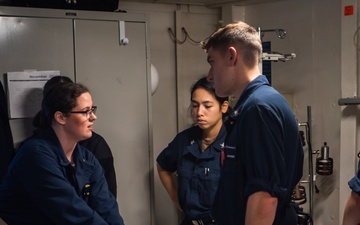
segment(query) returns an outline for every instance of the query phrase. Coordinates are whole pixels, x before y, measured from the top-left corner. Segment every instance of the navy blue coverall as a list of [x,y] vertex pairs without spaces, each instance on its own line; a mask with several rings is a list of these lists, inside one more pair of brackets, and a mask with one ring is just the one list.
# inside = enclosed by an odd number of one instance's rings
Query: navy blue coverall
[[190,220],[197,219],[201,219],[210,217],[210,209],[217,189],[220,176],[220,163],[221,153],[226,134],[226,130],[223,125],[215,141],[203,152],[201,147],[202,131],[198,126],[194,126],[179,133],[174,139],[160,154],[157,159],[157,163],[165,170],[171,172],[177,172],[178,176],[178,191],[179,203],[185,214],[185,218],[181,225],[192,224]]
[[105,225],[109,224],[118,225],[125,225],[119,212],[118,205],[115,198],[109,191],[102,167],[92,153],[77,143],[74,153],[74,157],[75,167],[72,166],[66,157],[58,139],[51,128],[40,134],[35,135],[24,142],[16,154],[0,187],[0,216],[8,225],[15,224],[52,225],[52,224],[67,225],[73,224],[94,225]]
[[274,225],[297,225],[295,208],[291,204],[291,197],[293,189],[301,179],[303,171],[303,151],[297,122],[291,110],[283,96],[270,86],[265,76],[260,75],[245,88],[225,125],[228,133],[225,142],[222,172],[218,190],[213,204],[212,215],[218,225],[245,225],[246,206],[248,197],[256,192],[267,192],[278,199],[276,214]]

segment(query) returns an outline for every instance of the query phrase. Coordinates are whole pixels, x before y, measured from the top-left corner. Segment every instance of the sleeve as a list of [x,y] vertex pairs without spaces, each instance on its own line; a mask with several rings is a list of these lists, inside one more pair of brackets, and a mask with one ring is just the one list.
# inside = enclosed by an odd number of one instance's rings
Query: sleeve
[[[49,149],[50,147],[45,144],[36,144],[33,142],[29,142],[23,149],[24,154],[21,160],[14,169],[19,174],[21,174],[21,179],[18,180],[21,183],[25,193],[31,197],[45,215],[47,217],[55,224],[65,224],[104,225],[108,223],[81,198],[77,193],[75,189],[65,176],[60,165],[56,155]],[[113,224],[123,225],[122,221]]]
[[168,144],[168,146],[164,149],[162,151],[157,158],[157,162],[160,166],[162,168],[170,172],[174,172],[177,171],[178,160],[179,154],[181,154],[180,150],[181,148],[179,141],[179,135],[177,135],[172,142]]
[[353,191],[359,195],[360,195],[360,161],[359,159],[358,165],[358,169],[356,174],[348,183],[348,184],[352,191]]
[[277,118],[275,113],[270,109],[265,106],[258,105],[250,108],[245,114],[239,138],[243,140],[241,147],[244,151],[242,155],[248,181],[245,190],[245,195],[248,196],[256,192],[263,191],[267,192],[275,197],[281,198],[285,198],[287,193],[286,186],[286,166],[284,160],[284,152],[282,142],[282,129],[281,123]]

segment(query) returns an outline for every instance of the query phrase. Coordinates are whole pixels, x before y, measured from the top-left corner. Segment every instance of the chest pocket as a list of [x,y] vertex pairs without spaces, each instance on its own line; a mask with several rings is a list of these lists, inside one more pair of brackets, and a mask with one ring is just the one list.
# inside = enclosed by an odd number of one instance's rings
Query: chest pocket
[[[219,192],[222,192],[223,201],[230,205],[235,205],[241,208],[246,206],[246,200],[244,195],[244,191],[247,180],[247,176],[246,175],[242,157],[241,150],[238,145],[239,141],[239,137],[237,132],[232,132],[226,137],[224,150],[223,155],[223,165],[221,171],[222,186],[219,188]],[[235,211],[241,212],[238,207]],[[239,205],[239,198],[241,203]]]
[[237,139],[234,135],[234,133],[231,133],[226,139],[225,146],[222,154],[222,164],[223,162],[222,170],[222,174],[232,176],[230,175],[235,176],[235,174],[239,172],[239,163],[241,163],[240,154],[239,149],[237,145],[238,140]]
[[208,158],[197,158],[191,154],[184,155],[180,165],[178,165],[178,184],[179,192],[178,190],[180,200],[187,200],[191,199],[195,197],[199,198],[201,205],[205,206],[210,207],[212,203],[215,196],[216,191],[218,187],[220,176],[220,152]]
[[74,188],[78,195],[80,197],[87,202],[91,194],[92,187],[91,182],[91,176],[94,170],[94,166],[86,162],[88,161],[83,160],[82,162],[77,161],[76,166],[77,167],[71,167],[73,166],[69,165],[63,167],[63,171],[64,175],[68,181]]

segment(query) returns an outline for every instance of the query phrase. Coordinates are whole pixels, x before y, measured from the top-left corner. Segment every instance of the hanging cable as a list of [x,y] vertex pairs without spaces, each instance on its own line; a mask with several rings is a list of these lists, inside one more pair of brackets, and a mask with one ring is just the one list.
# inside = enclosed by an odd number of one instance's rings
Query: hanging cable
[[177,43],[178,44],[184,44],[186,42],[187,38],[186,34],[184,40],[181,41],[177,39],[171,28],[168,28],[168,30],[169,34],[173,41]]
[[[190,37],[190,36],[186,30],[187,29],[183,28],[182,29],[185,34],[189,39],[190,41],[196,44],[200,44],[201,42],[202,41],[197,41]],[[210,39],[208,38],[211,36],[208,37],[205,39],[204,40]]]
[[208,39],[212,36],[211,35],[204,39],[205,40],[197,41],[190,37],[189,33],[187,31],[183,26],[181,30],[184,35],[185,36],[183,40],[178,40],[175,35],[171,28],[168,28],[169,35],[171,36],[172,40],[178,44],[183,44],[185,43],[187,39],[191,40],[189,41],[195,44],[199,44],[203,41]]

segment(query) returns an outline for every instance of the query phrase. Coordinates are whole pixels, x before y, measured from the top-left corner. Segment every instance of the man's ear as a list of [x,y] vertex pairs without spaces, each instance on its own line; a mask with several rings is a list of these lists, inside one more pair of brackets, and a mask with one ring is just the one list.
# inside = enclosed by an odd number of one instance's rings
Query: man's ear
[[237,60],[238,54],[238,53],[235,47],[229,47],[228,49],[229,59],[228,57],[229,61],[229,62],[231,65],[235,65],[238,59]]
[[63,116],[65,115],[61,112],[60,111],[56,111],[54,115],[54,118],[56,122],[62,125],[64,125],[66,121],[66,116]]
[[224,101],[221,106],[221,111],[222,113],[226,113],[228,111],[229,103],[228,101]]

